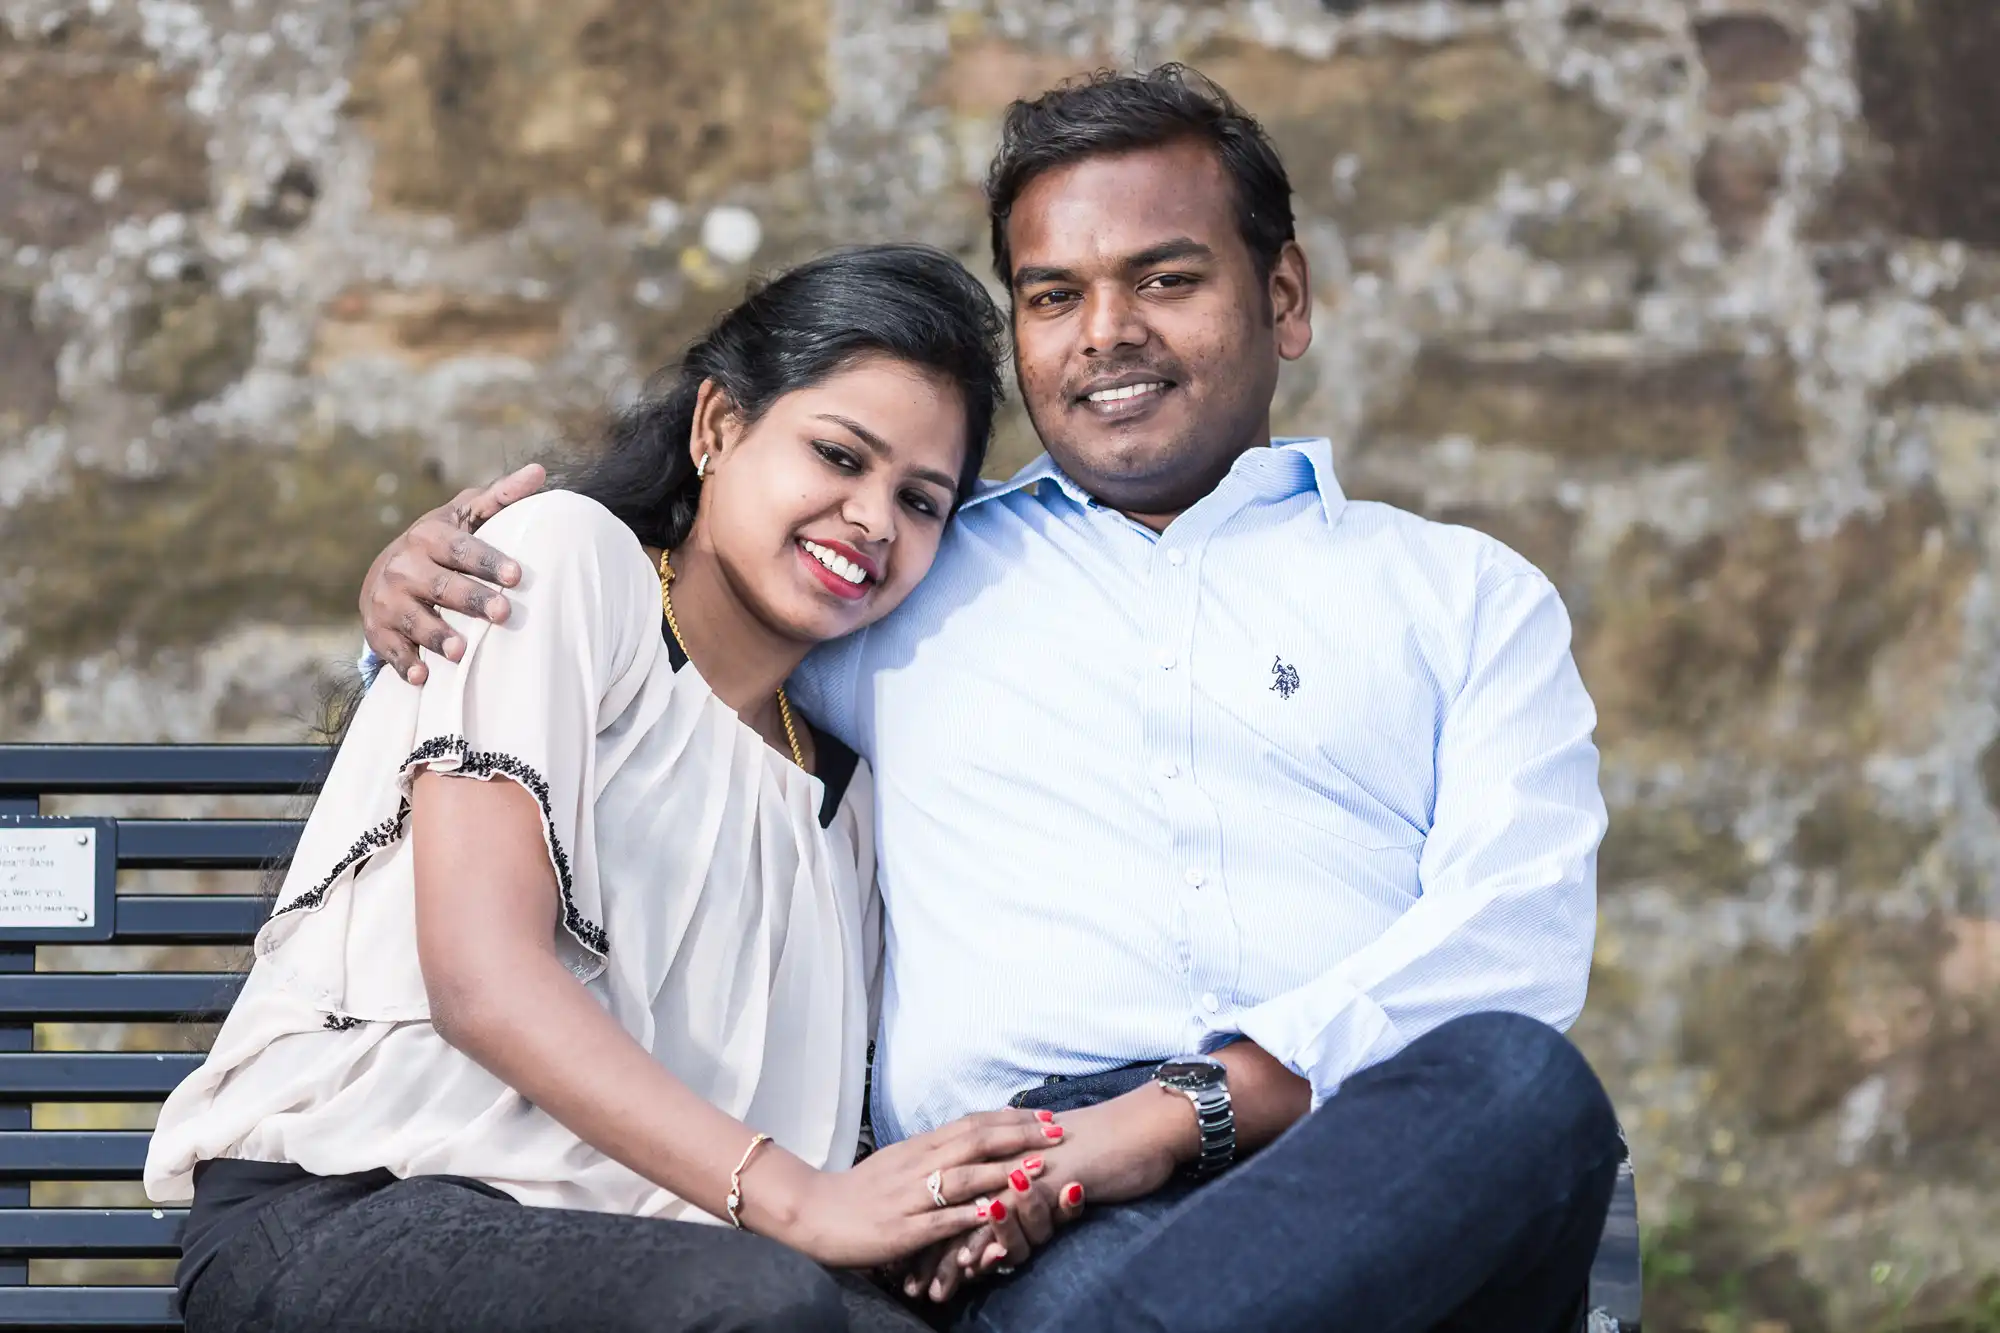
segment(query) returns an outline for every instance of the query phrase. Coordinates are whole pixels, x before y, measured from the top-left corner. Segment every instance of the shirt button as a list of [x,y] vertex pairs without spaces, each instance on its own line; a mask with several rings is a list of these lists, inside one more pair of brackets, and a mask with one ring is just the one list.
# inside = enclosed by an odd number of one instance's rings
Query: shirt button
[[1179,567],[1185,562],[1185,556],[1184,552],[1178,549],[1172,549],[1167,554],[1168,563],[1172,566]]
[[1170,651],[1164,649],[1159,651],[1155,659],[1158,666],[1163,670],[1172,670],[1176,663],[1175,655]]
[[1220,1005],[1219,999],[1213,992],[1203,994],[1201,998],[1202,1007],[1211,1014],[1218,1012]]
[[1205,876],[1199,868],[1191,867],[1185,871],[1185,880],[1190,886],[1198,888],[1204,884]]

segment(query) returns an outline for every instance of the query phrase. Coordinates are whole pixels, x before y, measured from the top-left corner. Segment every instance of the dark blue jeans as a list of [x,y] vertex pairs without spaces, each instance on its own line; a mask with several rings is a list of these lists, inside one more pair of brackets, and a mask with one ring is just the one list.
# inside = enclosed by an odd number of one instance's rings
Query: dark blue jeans
[[[1489,1012],[1449,1022],[1345,1083],[1337,1096],[1246,1162],[1208,1183],[1176,1185],[1135,1203],[1092,1208],[1017,1273],[976,1294],[953,1325],[961,1333],[1257,1333],[1555,1333],[1571,1326],[1579,1311],[1615,1180],[1620,1144],[1612,1106],[1588,1063],[1560,1033],[1527,1017]],[[1022,1104],[1071,1109],[1126,1089],[1137,1079],[1120,1073],[1036,1088]]]

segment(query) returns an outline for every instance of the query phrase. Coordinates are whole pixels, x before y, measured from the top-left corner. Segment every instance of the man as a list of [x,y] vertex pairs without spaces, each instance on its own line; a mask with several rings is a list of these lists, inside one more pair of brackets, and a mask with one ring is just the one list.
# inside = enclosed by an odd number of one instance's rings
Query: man
[[[1020,389],[1048,455],[965,506],[925,583],[893,617],[812,659],[796,686],[798,703],[875,763],[889,948],[873,1107],[878,1135],[891,1140],[1003,1102],[1063,1107],[1069,1138],[1050,1153],[1044,1180],[1084,1183],[1088,1213],[1059,1236],[1033,1207],[1033,1262],[973,1293],[957,1320],[972,1329],[1556,1330],[1574,1318],[1615,1175],[1617,1132],[1602,1087],[1559,1033],[1581,1010],[1593,938],[1595,852],[1604,827],[1590,704],[1570,659],[1568,617],[1547,579],[1492,539],[1342,496],[1326,440],[1271,440],[1269,415],[1280,363],[1308,350],[1311,289],[1283,167],[1255,122],[1199,77],[1170,67],[1142,76],[1103,77],[1012,106],[989,183],[994,259],[1011,299]],[[448,568],[507,584],[517,572],[465,530],[534,481],[518,478],[420,522],[378,561],[362,600],[371,645],[408,675],[419,644],[455,649],[430,604],[501,617],[505,599]]]

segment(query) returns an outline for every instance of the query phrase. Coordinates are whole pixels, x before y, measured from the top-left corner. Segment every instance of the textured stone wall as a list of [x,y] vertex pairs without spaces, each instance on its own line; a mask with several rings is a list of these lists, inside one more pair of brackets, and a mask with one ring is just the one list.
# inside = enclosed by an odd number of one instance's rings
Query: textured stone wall
[[[1599,703],[1613,829],[1603,855],[1602,942],[1581,1035],[1631,1127],[1648,1227],[1652,1326],[1668,1330],[2000,1329],[2000,821],[2000,605],[2000,3],[1973,0],[591,0],[0,0],[0,727],[10,739],[237,739],[294,735],[323,664],[350,651],[353,587],[369,555],[418,509],[589,425],[759,270],[843,241],[918,236],[985,266],[978,182],[1005,101],[1095,63],[1191,59],[1263,115],[1291,163],[1317,294],[1317,345],[1282,385],[1280,428],[1334,435],[1350,490],[1496,532],[1549,571],[1573,607],[1582,667]],[[1033,450],[1017,417],[995,466],[1009,469]]]

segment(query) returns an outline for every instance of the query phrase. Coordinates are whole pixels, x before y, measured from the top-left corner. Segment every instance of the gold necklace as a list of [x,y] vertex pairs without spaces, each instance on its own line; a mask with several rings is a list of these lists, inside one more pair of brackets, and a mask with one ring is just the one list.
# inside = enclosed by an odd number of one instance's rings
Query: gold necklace
[[[662,607],[668,626],[684,655],[688,655],[688,649],[677,622],[668,586],[676,575],[670,564],[669,553],[663,549],[659,564]],[[791,708],[784,688],[780,686],[777,691],[776,698],[781,721],[796,765],[802,770],[806,769],[806,763],[798,737]]]

